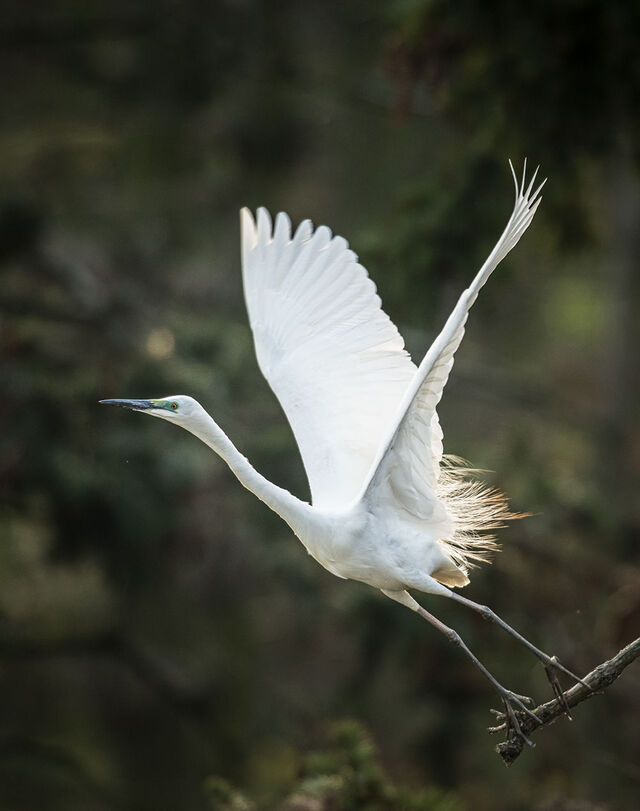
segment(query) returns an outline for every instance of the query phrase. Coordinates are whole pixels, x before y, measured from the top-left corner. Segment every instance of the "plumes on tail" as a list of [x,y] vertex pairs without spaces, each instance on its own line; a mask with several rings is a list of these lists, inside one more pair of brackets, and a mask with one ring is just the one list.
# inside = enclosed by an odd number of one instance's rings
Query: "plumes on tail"
[[437,541],[445,552],[465,575],[464,582],[452,583],[452,585],[464,585],[468,581],[466,577],[468,570],[481,562],[489,562],[492,553],[500,549],[492,532],[504,527],[507,521],[523,518],[528,514],[514,513],[510,511],[506,497],[499,491],[490,487],[475,477],[484,471],[468,467],[464,459],[450,455],[444,455],[441,464],[436,493],[444,504],[455,524],[453,537]]

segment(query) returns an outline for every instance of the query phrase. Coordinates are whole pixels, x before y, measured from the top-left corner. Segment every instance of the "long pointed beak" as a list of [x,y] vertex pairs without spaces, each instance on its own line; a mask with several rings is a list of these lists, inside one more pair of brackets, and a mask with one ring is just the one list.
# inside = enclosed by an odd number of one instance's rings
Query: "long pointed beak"
[[109,404],[133,410],[146,410],[156,408],[155,404],[149,400],[139,400],[117,399],[106,399],[98,401],[103,404]]

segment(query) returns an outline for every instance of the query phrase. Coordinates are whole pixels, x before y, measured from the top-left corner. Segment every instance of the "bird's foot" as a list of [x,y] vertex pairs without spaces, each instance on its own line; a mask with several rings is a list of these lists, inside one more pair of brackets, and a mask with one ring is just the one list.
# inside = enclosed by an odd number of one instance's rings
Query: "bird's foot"
[[542,662],[555,696],[569,717],[570,717],[568,705],[557,676],[557,672],[561,672],[576,682],[591,690],[589,685],[559,662],[555,656],[550,656],[535,646],[507,623],[487,606],[476,603],[456,593],[451,593],[451,598],[471,608],[482,615],[486,619],[498,625],[522,644]]
[[533,704],[532,698],[517,694],[504,688],[498,689],[505,711],[491,710],[500,722],[499,726],[489,728],[489,732],[498,732],[505,728],[506,741],[509,741],[513,734],[521,738],[530,747],[536,746],[527,736],[523,731],[519,720],[516,711],[529,717],[536,722],[536,726],[540,724],[540,720],[537,715],[528,708],[525,704]]
[[563,690],[558,679],[557,672],[561,672],[568,676],[574,681],[584,686],[591,692],[590,685],[559,662],[556,656],[549,656],[540,652],[539,658],[543,665],[549,682],[556,698],[570,721],[572,718],[568,704]]

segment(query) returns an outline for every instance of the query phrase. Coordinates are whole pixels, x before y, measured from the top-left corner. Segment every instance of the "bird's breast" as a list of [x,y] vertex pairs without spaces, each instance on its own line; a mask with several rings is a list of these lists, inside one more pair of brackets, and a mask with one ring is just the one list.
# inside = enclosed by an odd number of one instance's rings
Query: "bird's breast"
[[355,552],[361,547],[363,540],[367,535],[368,517],[362,509],[350,508],[339,511],[318,511],[314,521],[310,522],[299,536],[302,542],[312,556],[327,569],[333,573],[345,577],[350,577],[340,571],[348,562]]
[[379,588],[388,588],[397,583],[397,569],[394,558],[394,544],[392,539],[386,538],[381,522],[360,504],[352,508],[339,513],[326,513],[306,538],[301,538],[308,551],[322,566],[335,575],[344,578],[362,581]]
[[426,526],[403,520],[401,516],[378,515],[369,511],[362,505],[357,505],[349,510],[339,513],[328,513],[321,515],[306,538],[301,538],[309,553],[325,568],[336,576],[361,581],[377,588],[391,590],[404,587],[408,583],[414,582],[418,576],[429,574],[442,563],[442,553],[435,538]]

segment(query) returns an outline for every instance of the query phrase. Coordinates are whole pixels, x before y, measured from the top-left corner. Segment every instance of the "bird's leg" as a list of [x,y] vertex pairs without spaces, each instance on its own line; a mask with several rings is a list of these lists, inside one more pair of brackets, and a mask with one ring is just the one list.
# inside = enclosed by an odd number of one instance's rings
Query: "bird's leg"
[[448,639],[462,650],[491,683],[500,695],[505,708],[505,714],[507,721],[507,739],[511,728],[530,746],[534,746],[533,742],[523,733],[513,707],[514,703],[520,711],[527,714],[539,724],[539,718],[525,705],[525,701],[531,703],[531,699],[525,696],[521,696],[507,689],[497,681],[494,677],[477,658],[464,642],[458,633],[453,629],[447,626],[420,606],[415,611],[421,616],[446,635]]
[[477,658],[467,646],[457,632],[443,623],[417,603],[406,591],[399,592],[383,591],[385,595],[410,608],[424,618],[464,652],[491,683],[498,692],[505,707],[505,714],[507,734],[508,739],[511,728],[530,746],[536,745],[523,733],[514,709],[514,705],[522,712],[531,717],[539,726],[540,720],[523,702],[533,703],[529,697],[519,695],[507,689],[497,681],[494,677]]
[[587,683],[569,670],[557,660],[556,656],[550,656],[537,648],[487,606],[475,602],[450,590],[448,597],[470,608],[480,614],[486,619],[497,624],[525,646],[543,663],[547,677],[558,700],[570,719],[571,715],[561,687],[555,671],[560,671],[575,681],[591,689]]

